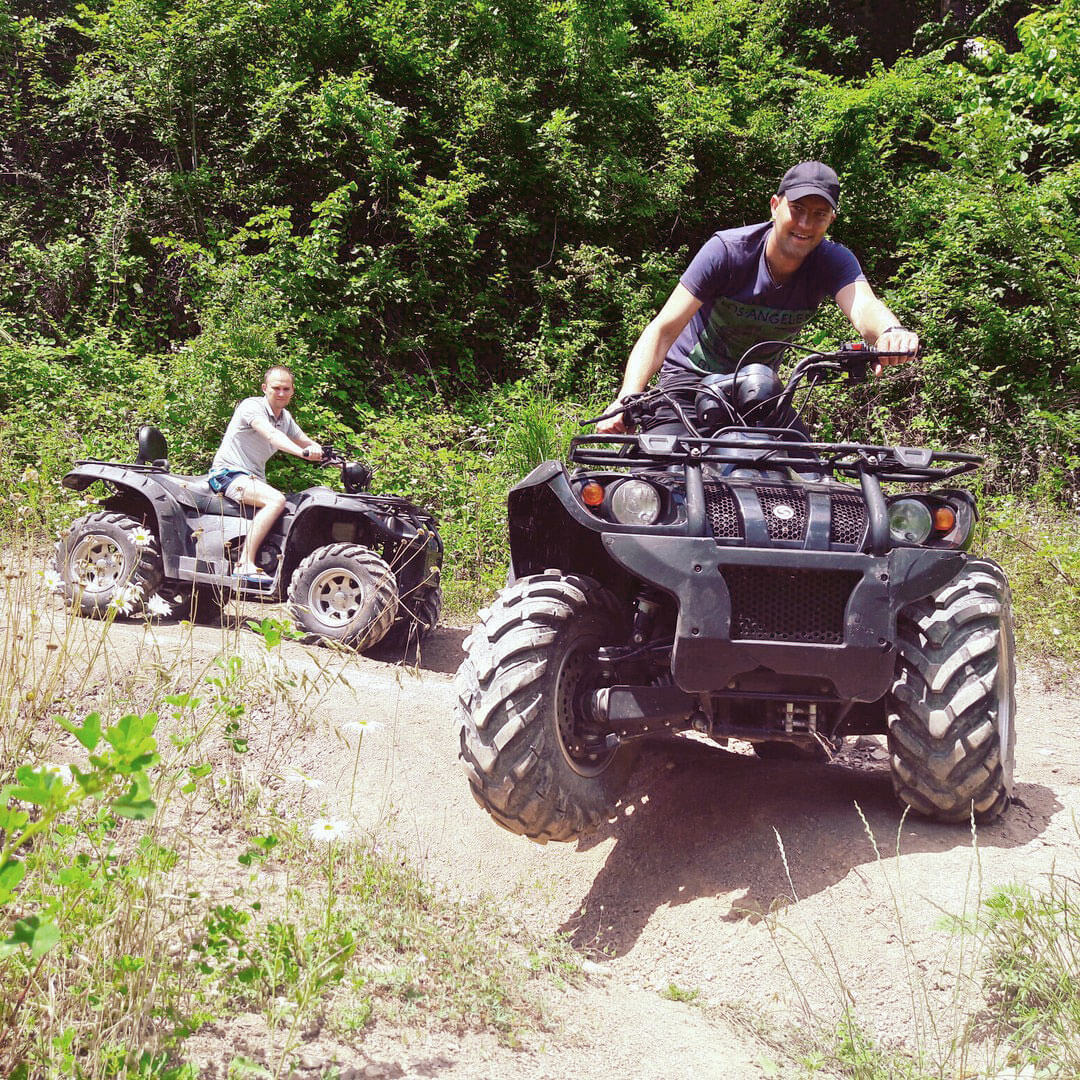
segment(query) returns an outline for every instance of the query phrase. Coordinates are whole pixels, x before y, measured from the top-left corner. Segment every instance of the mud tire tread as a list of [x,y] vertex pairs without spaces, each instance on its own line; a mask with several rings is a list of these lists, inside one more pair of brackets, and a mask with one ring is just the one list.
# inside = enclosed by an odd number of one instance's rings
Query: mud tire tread
[[[290,581],[288,592],[288,602],[291,615],[299,628],[305,632],[307,643],[334,642],[362,651],[373,647],[384,638],[392,625],[398,606],[397,581],[386,561],[365,546],[347,543],[334,543],[315,549],[300,562]],[[343,563],[352,564],[349,568],[359,577],[366,580],[371,590],[363,605],[364,614],[338,630],[328,629],[309,608],[309,592],[315,576],[323,570]]]
[[420,585],[407,596],[399,598],[397,615],[383,642],[387,647],[406,651],[423,641],[438,624],[442,609],[443,597],[441,587],[437,585]]
[[480,611],[480,622],[464,643],[466,656],[456,676],[460,742],[459,757],[477,802],[505,829],[539,842],[575,840],[610,818],[625,787],[633,760],[628,748],[619,748],[602,771],[586,777],[572,767],[564,754],[558,734],[554,682],[567,649],[583,636],[611,642],[626,639],[627,613],[615,596],[590,578],[551,571],[518,579],[500,593],[491,606]]
[[[902,609],[898,618],[898,655],[895,681],[889,695],[889,752],[894,789],[900,800],[922,815],[944,822],[991,822],[1007,808],[1012,792],[1015,736],[1014,647],[1009,587],[1003,573],[993,561],[972,559],[959,577],[934,595]],[[1007,724],[1004,739],[999,727]]]
[[139,591],[142,603],[160,591],[164,580],[162,562],[157,538],[149,528],[150,540],[143,546],[136,544],[133,533],[137,530],[145,528],[144,523],[126,515],[112,512],[96,512],[75,520],[56,546],[53,564],[63,580],[62,590],[65,602],[83,616],[104,618],[108,612],[110,603],[117,591],[115,587],[95,593],[80,589],[69,564],[71,555],[82,537],[89,534],[105,535],[118,543],[130,567],[117,586],[134,585]]

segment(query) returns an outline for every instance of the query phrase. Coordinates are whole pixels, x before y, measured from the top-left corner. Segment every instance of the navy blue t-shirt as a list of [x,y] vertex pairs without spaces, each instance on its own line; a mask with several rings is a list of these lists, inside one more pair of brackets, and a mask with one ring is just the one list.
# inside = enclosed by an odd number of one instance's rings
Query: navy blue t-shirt
[[[775,285],[765,262],[765,245],[773,225],[769,222],[717,232],[702,246],[680,281],[702,304],[668,352],[661,371],[661,382],[672,375],[684,382],[687,373],[731,372],[746,349],[760,341],[792,341],[827,296],[835,296],[844,286],[865,278],[855,254],[842,245],[825,238],[807,257],[796,272],[781,285]],[[772,363],[780,350],[764,348],[752,355],[753,362]]]

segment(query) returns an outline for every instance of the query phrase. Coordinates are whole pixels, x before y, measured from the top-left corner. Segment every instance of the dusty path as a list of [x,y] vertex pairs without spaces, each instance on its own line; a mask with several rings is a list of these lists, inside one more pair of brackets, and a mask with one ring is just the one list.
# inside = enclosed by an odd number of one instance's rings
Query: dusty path
[[[350,817],[386,844],[399,845],[429,878],[462,895],[490,893],[519,918],[540,929],[566,931],[587,959],[585,986],[556,993],[550,1005],[557,1027],[514,1051],[483,1037],[409,1036],[379,1028],[364,1039],[372,1076],[599,1080],[614,1077],[712,1080],[805,1075],[752,1030],[779,1035],[791,1024],[827,1025],[845,1000],[875,1035],[932,1050],[956,1033],[955,971],[972,973],[971,941],[942,929],[942,916],[970,914],[994,887],[1076,867],[1080,802],[1080,697],[1024,674],[1018,687],[1017,800],[1000,822],[979,831],[975,847],[969,830],[902,818],[891,791],[886,758],[874,740],[865,740],[828,766],[772,763],[731,751],[647,751],[636,768],[626,811],[604,831],[581,844],[537,846],[498,828],[474,802],[456,760],[453,680],[466,630],[442,627],[433,634],[414,669],[369,657],[347,662],[348,687],[336,687],[320,708],[318,729],[293,745],[289,764],[323,784],[307,791],[300,812]],[[315,671],[320,656],[302,645],[285,644],[281,650],[291,672]],[[189,647],[210,653],[222,644],[219,631],[198,629]],[[164,625],[153,632],[163,653],[178,641],[179,628]],[[692,1004],[660,996],[672,986],[697,997]],[[113,637],[143,630],[116,624]]]

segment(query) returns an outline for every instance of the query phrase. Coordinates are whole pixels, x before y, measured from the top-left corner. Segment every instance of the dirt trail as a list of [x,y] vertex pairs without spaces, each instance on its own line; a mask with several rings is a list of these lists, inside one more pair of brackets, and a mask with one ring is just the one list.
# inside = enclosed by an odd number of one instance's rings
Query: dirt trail
[[[513,1075],[519,1080],[618,1077],[711,1080],[803,1075],[752,1031],[759,1018],[767,1031],[836,1015],[842,996],[877,1038],[931,1046],[952,1033],[954,969],[970,970],[969,940],[942,930],[942,916],[971,914],[993,887],[1075,867],[1080,803],[1080,695],[1024,673],[1018,687],[1016,801],[999,823],[979,830],[975,850],[969,830],[902,818],[891,791],[887,760],[877,740],[863,740],[828,766],[764,762],[747,753],[691,748],[643,753],[624,812],[602,832],[579,844],[538,846],[502,830],[475,804],[458,764],[453,682],[466,630],[441,627],[432,636],[413,670],[371,657],[348,662],[349,687],[336,687],[319,710],[320,729],[296,742],[289,764],[325,785],[308,791],[299,812],[350,817],[386,844],[399,845],[429,878],[462,895],[492,894],[518,918],[539,929],[566,931],[587,959],[584,986],[554,993],[549,1004],[557,1027],[513,1051],[485,1037],[422,1036],[378,1028],[361,1046],[367,1066],[353,1075],[477,1080]],[[302,645],[285,644],[282,654],[292,673],[315,672],[320,656]],[[198,629],[194,649],[220,648],[220,632]],[[164,652],[180,630],[166,625],[154,631]],[[697,997],[691,1004],[660,996],[672,986]],[[341,727],[357,720],[366,724],[356,755],[357,731]],[[236,1048],[236,1032],[220,1032],[223,1046]],[[112,635],[143,632],[116,624]]]

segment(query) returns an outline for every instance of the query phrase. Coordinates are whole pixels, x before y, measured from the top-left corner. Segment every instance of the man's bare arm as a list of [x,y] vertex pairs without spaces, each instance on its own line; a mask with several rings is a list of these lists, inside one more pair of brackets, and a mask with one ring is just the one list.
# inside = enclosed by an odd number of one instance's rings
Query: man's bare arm
[[[641,392],[661,367],[668,351],[692,317],[701,308],[701,302],[682,285],[678,283],[660,311],[644,330],[630,353],[619,393],[606,411],[617,409],[624,396]],[[625,432],[625,427],[621,413],[597,424],[597,431],[602,434]]]
[[895,315],[874,293],[870,285],[864,281],[858,281],[844,287],[836,295],[837,303],[859,333],[868,344],[883,351],[906,355],[882,358],[875,366],[875,374],[880,374],[883,365],[906,362],[915,358],[919,345],[918,334],[903,328]]
[[[297,440],[290,439],[271,425],[269,421],[263,416],[258,416],[251,420],[251,428],[267,439],[275,449],[287,453],[309,460],[321,460],[321,447],[302,432]],[[316,452],[306,454],[305,449],[309,447],[316,447]]]

